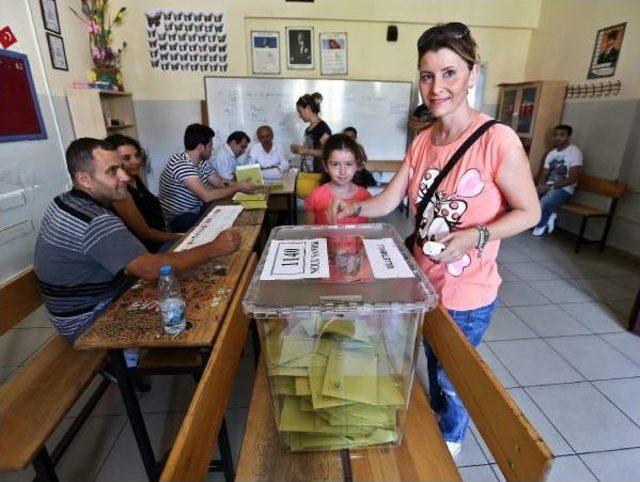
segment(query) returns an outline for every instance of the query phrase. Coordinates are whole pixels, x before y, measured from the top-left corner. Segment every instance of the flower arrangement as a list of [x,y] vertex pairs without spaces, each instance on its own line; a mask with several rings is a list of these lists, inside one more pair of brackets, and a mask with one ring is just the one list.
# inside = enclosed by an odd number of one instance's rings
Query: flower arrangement
[[114,51],[112,44],[112,27],[121,23],[126,7],[121,7],[112,19],[109,15],[109,0],[81,0],[81,14],[71,7],[71,11],[85,24],[89,35],[90,49],[95,69],[90,73],[90,81],[105,81],[117,86],[122,91],[122,78],[120,70],[121,55],[127,45],[126,40],[121,47]]

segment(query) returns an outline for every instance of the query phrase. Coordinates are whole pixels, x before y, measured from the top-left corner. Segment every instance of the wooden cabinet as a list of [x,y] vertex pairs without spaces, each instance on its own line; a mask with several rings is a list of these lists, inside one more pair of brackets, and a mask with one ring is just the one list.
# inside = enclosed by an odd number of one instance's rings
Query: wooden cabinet
[[66,94],[74,128],[76,138],[85,137],[90,137],[102,139],[111,134],[120,133],[137,139],[137,132],[132,97],[131,93],[99,90],[100,89],[68,89]]
[[560,123],[564,102],[565,82],[559,81],[536,81],[531,82],[508,84],[500,84],[499,100],[496,118],[502,123],[512,127],[521,140],[529,158],[533,175],[536,176],[543,157],[551,147],[551,133],[553,128]]

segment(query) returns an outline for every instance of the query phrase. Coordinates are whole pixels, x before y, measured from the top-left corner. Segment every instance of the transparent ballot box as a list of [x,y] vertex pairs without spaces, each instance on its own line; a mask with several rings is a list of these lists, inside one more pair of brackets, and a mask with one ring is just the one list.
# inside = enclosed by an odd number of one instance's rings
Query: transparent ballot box
[[244,311],[257,321],[277,428],[282,446],[289,450],[333,450],[381,444],[397,444],[401,442],[421,337],[421,326],[425,313],[436,306],[437,296],[392,226],[384,224],[365,224],[354,226],[286,226],[273,229],[244,299]]

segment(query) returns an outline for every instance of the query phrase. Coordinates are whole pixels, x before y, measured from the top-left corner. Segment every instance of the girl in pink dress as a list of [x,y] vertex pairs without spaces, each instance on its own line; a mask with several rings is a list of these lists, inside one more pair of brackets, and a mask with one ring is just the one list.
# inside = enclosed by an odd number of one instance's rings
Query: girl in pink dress
[[[353,139],[344,134],[337,134],[329,137],[323,148],[323,167],[330,180],[312,191],[310,195],[305,198],[305,224],[331,224],[327,216],[327,211],[334,199],[343,200],[347,202],[359,202],[371,197],[370,193],[364,188],[353,183],[353,179],[358,169],[357,152],[357,145]],[[347,216],[341,215],[334,222],[341,224],[348,224],[367,223],[369,219],[356,213]]]

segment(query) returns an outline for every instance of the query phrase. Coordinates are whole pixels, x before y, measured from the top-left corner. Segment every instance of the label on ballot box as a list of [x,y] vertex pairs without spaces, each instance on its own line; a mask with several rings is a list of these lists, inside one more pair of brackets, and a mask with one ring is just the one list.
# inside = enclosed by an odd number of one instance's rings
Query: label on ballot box
[[261,277],[264,280],[289,280],[309,278],[323,278],[329,276],[329,265],[326,239],[306,239],[304,240],[283,240],[271,244]]

